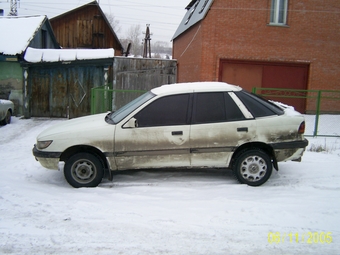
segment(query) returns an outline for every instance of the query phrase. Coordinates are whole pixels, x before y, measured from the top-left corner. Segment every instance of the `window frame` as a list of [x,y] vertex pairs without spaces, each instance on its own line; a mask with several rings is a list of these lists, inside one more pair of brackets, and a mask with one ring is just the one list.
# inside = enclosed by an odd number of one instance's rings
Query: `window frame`
[[[270,25],[283,26],[287,26],[288,7],[288,0],[271,0],[270,17]],[[283,13],[282,15],[283,20],[284,21],[280,22],[281,14],[280,14],[282,10]],[[283,9],[281,10],[281,5],[283,1]]]

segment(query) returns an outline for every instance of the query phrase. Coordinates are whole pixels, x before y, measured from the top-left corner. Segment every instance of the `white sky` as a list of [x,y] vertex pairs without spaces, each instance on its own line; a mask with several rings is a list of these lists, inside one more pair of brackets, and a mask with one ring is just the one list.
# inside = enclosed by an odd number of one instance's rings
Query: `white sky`
[[[150,24],[151,33],[153,34],[151,38],[153,42],[160,41],[170,42],[170,41],[186,12],[185,7],[189,4],[190,0],[105,0],[98,0],[101,7],[104,13],[112,14],[119,23],[121,27],[121,31],[117,33],[119,38],[124,38],[130,26],[140,24],[143,32],[144,30],[145,32],[146,24]],[[18,3],[18,15],[31,15],[35,14],[46,15],[51,18],[93,1],[89,0],[21,0]],[[4,9],[4,15],[7,16],[10,10],[10,0],[0,0],[0,9]],[[142,34],[140,38],[144,38]]]

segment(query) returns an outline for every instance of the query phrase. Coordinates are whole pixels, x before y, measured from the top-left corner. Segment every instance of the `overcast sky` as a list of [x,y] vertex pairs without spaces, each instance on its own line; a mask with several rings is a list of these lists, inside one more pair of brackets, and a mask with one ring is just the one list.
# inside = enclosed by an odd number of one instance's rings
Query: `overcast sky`
[[[151,37],[153,42],[160,41],[170,42],[170,41],[186,12],[185,7],[189,4],[190,0],[106,0],[97,0],[99,3],[104,13],[112,14],[119,23],[121,30],[118,34],[119,38],[124,38],[128,29],[130,26],[140,24],[143,31],[145,32],[146,24],[150,24],[151,33],[153,34]],[[89,0],[20,0],[18,3],[18,15],[33,15],[37,14],[46,15],[51,18],[93,1]],[[0,9],[4,9],[4,16],[8,16],[10,9],[10,0],[0,0]]]

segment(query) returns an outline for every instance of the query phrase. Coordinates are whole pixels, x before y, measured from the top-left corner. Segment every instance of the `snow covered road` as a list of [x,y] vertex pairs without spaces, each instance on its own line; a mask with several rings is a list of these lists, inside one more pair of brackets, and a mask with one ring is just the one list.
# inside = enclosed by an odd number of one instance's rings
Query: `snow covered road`
[[306,151],[301,163],[293,162],[279,163],[280,171],[274,171],[268,182],[261,187],[251,187],[237,183],[230,171],[214,170],[184,171],[154,171],[126,172],[115,175],[113,182],[103,181],[98,188],[75,189],[68,185],[61,172],[44,169],[32,156],[32,149],[36,136],[48,126],[66,120],[33,118],[28,120],[13,118],[10,125],[0,126],[0,254],[165,254],[236,254],[340,254],[340,139],[330,138],[309,138],[310,145],[327,144],[328,151],[319,153]]

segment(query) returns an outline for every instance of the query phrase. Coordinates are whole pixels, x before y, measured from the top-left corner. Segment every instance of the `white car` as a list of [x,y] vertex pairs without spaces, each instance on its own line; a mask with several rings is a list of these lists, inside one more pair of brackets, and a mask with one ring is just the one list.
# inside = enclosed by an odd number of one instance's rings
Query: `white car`
[[304,117],[292,108],[265,100],[247,92],[236,86],[218,82],[199,82],[167,85],[153,89],[114,112],[89,116],[70,120],[52,127],[42,132],[37,138],[37,142],[33,149],[33,155],[45,168],[58,169],[60,160],[64,162],[64,175],[69,184],[75,187],[96,187],[105,176],[112,181],[112,171],[137,169],[166,168],[231,168],[239,182],[254,186],[262,185],[269,179],[273,167],[278,170],[278,162],[291,160],[300,161],[308,141],[304,138],[305,124]]
[[14,111],[14,105],[12,101],[8,100],[0,99],[0,124],[3,125],[10,124],[11,120],[11,117]]

